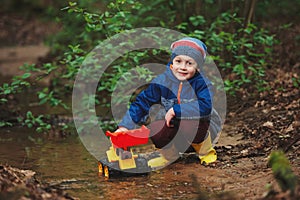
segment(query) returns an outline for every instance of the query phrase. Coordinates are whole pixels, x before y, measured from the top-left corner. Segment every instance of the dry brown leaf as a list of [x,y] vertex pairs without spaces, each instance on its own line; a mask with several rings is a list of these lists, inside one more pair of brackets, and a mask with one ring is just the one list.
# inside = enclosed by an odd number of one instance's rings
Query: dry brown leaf
[[284,133],[288,133],[294,130],[293,124],[290,124],[289,127],[284,130]]
[[266,122],[261,126],[266,127],[272,129],[274,128],[273,122],[269,121]]

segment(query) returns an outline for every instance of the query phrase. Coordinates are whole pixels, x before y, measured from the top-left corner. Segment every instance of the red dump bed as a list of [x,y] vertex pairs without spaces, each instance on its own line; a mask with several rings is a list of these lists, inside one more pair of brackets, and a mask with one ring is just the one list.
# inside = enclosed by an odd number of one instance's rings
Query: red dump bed
[[150,132],[150,131],[146,126],[142,126],[142,127],[138,129],[130,130],[123,132],[113,132],[113,133],[109,131],[106,132],[106,136],[109,136],[114,146],[120,148],[127,149],[127,147],[135,146],[143,144],[147,144]]

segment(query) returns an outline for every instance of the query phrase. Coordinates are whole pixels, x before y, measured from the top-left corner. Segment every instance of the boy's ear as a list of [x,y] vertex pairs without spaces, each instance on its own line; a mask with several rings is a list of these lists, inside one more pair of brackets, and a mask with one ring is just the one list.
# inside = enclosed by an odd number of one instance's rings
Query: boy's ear
[[171,63],[170,65],[170,69],[173,69],[173,65]]

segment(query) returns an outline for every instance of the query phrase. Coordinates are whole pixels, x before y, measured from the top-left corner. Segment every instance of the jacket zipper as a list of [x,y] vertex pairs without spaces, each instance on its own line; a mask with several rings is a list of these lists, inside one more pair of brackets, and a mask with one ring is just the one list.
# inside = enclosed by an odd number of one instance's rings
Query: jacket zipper
[[180,82],[177,95],[178,103],[179,105],[181,102],[181,101],[180,97],[182,89],[182,84],[184,83]]

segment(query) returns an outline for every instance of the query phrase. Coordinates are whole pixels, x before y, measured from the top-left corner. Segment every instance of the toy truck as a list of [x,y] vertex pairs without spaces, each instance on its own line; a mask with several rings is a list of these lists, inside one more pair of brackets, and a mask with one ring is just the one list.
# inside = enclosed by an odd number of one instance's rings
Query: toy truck
[[130,130],[123,132],[113,132],[107,131],[105,135],[109,137],[112,144],[110,148],[106,152],[107,158],[101,159],[98,163],[98,171],[100,175],[104,175],[106,178],[110,178],[110,177],[114,172],[137,173],[145,173],[151,171],[151,168],[149,167],[146,159],[133,152],[132,147],[139,145],[146,144],[148,143],[149,133],[150,135],[150,130],[146,126],[142,126],[142,127],[138,129]]

